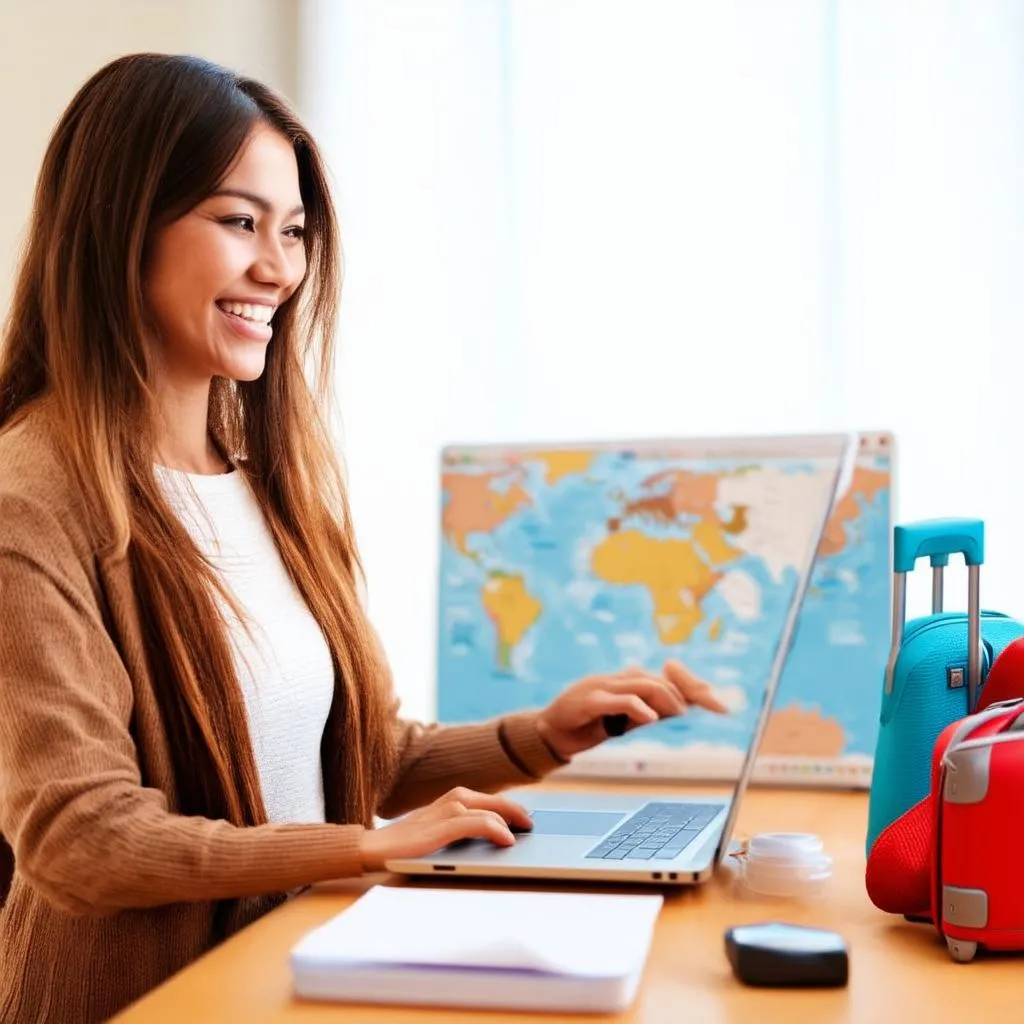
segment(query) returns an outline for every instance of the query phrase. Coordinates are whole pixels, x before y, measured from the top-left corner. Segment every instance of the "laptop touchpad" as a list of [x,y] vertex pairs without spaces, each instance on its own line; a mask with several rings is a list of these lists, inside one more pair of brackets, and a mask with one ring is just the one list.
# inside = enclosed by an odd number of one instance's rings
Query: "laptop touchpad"
[[622,813],[590,811],[558,810],[538,810],[532,810],[533,829],[524,835],[600,836],[610,830],[626,816]]

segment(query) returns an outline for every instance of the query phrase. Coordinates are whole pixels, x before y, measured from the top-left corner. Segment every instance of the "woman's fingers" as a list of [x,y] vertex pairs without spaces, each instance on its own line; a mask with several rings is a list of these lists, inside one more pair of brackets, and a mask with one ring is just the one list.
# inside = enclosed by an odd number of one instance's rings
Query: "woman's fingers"
[[662,717],[669,717],[685,713],[687,706],[692,704],[720,714],[728,713],[728,707],[715,696],[711,686],[693,674],[677,661],[670,660],[665,663],[663,676],[652,675],[640,669],[629,670],[606,678],[599,683],[600,688],[619,693],[630,692],[639,696]]
[[663,669],[665,677],[673,686],[687,703],[695,704],[711,711],[722,714],[727,713],[728,707],[715,697],[710,685],[697,677],[676,660],[670,659],[665,664]]
[[498,794],[486,794],[463,787],[457,787],[435,802],[439,806],[457,814],[479,811],[486,811],[496,815],[511,827],[526,830],[532,829],[532,820],[528,812],[523,806],[508,798]]
[[682,714],[686,711],[686,704],[676,688],[664,679],[640,673],[628,673],[620,676],[610,678],[606,684],[608,689],[616,693],[631,692],[642,698],[644,702],[657,711],[660,717],[670,717]]
[[588,708],[595,718],[619,715],[625,715],[631,723],[638,726],[652,723],[660,719],[658,712],[637,695],[628,692],[598,691],[591,695]]
[[528,831],[533,823],[524,807],[507,798],[458,787],[431,803],[384,827],[367,830],[360,841],[360,858],[365,870],[381,870],[390,859],[427,855],[461,840],[482,839],[503,847],[514,845],[513,827]]
[[442,845],[469,839],[483,839],[502,846],[514,845],[515,837],[505,820],[499,813],[483,810],[468,810],[460,814],[453,815],[439,824],[443,836]]

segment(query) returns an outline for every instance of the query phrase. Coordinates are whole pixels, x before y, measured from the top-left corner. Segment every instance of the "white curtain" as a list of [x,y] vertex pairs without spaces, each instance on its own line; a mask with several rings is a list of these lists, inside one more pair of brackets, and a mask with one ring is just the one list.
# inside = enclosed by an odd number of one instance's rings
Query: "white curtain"
[[[448,442],[579,439],[866,428],[894,430],[899,446],[897,517],[981,516],[989,529],[982,604],[1024,616],[1024,559],[1016,531],[1024,490],[1016,482],[1024,303],[1024,0],[305,0],[302,10],[300,106],[324,148],[334,176],[346,259],[338,390],[357,533],[368,572],[370,610],[389,650],[405,712],[429,719],[434,713],[440,447]],[[966,607],[964,574],[955,568],[946,587],[950,607]],[[924,565],[910,592],[912,610],[925,607],[928,582]]]

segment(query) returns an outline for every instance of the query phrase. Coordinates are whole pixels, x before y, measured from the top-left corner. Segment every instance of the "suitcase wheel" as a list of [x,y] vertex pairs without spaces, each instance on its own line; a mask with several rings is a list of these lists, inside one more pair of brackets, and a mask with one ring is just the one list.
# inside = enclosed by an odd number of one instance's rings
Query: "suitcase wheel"
[[949,952],[953,960],[960,963],[967,963],[974,959],[978,945],[975,941],[958,939],[947,936],[946,940]]

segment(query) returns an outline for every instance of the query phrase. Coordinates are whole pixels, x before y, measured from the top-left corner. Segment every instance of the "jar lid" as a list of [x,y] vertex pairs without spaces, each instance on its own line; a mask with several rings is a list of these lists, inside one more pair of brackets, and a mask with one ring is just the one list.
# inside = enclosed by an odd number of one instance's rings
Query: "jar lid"
[[763,833],[754,836],[749,842],[744,858],[743,880],[751,890],[766,895],[798,897],[815,894],[832,874],[832,859],[824,851],[822,840],[817,835],[802,833]]

